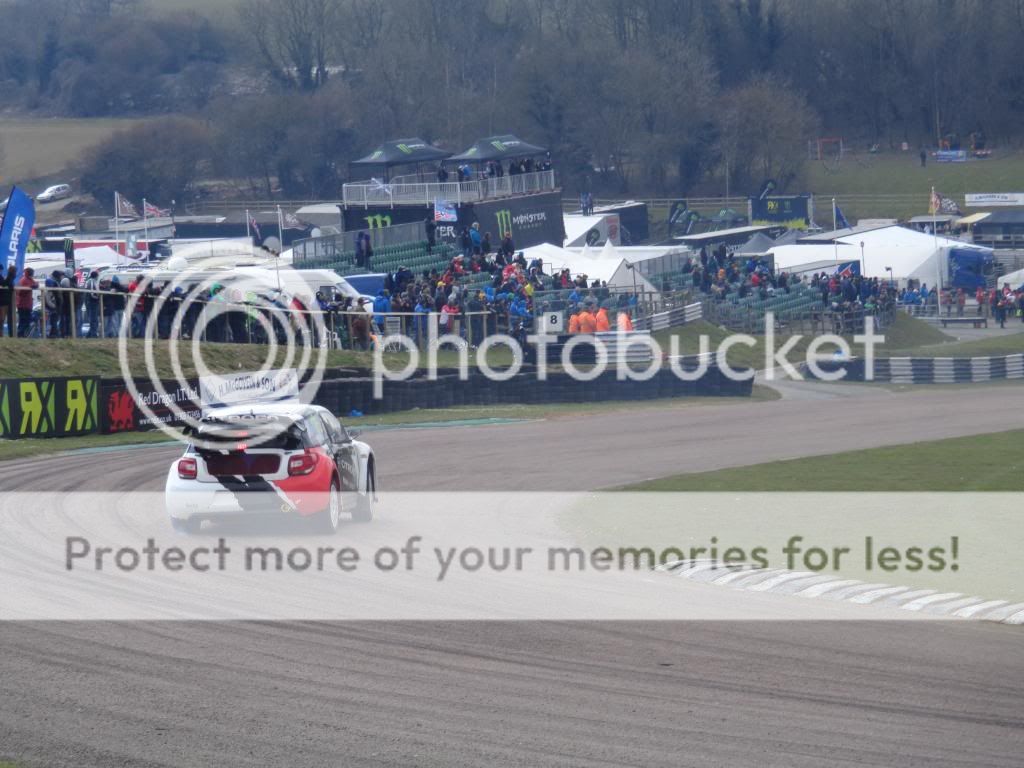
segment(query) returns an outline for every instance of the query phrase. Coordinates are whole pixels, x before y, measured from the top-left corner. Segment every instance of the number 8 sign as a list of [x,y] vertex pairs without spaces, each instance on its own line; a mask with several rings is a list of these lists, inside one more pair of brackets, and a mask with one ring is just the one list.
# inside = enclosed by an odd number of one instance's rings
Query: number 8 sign
[[549,312],[544,314],[544,332],[558,334],[564,332],[564,312]]

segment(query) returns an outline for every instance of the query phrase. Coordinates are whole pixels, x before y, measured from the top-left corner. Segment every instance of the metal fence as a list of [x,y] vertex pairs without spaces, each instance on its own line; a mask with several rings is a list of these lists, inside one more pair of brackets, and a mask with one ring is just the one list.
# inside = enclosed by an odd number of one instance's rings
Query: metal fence
[[[341,259],[344,254],[354,252],[356,232],[350,231],[338,234],[300,240],[293,244],[293,258],[296,264],[313,259],[335,258]],[[370,236],[372,246],[375,250],[396,245],[426,241],[425,222],[420,221],[386,227],[363,230]]]
[[504,198],[512,196],[556,190],[554,170],[460,182],[393,183],[389,185],[379,181],[366,181],[343,184],[343,200],[345,205],[377,206],[381,205],[412,204],[431,205],[438,199],[457,204]]

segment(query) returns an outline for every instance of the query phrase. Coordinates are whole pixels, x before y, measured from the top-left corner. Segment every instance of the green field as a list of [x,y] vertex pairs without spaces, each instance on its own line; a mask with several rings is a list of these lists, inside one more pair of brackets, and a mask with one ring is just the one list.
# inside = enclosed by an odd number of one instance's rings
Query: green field
[[[95,118],[86,119],[52,118],[48,119],[0,119],[0,144],[4,145],[0,159],[0,184],[6,185],[28,180],[49,177],[67,170],[81,159],[85,151],[103,141],[117,131],[129,128],[142,121],[129,119]],[[39,191],[31,188],[30,192]]]
[[833,454],[709,472],[685,474],[644,482],[620,490],[669,491],[884,491],[905,492],[930,491],[1024,491],[1024,429],[1007,432]]
[[920,167],[916,148],[908,153],[887,152],[871,156],[862,152],[842,160],[836,170],[830,170],[820,161],[807,161],[806,176],[809,189],[815,195],[817,223],[827,228],[831,227],[831,198],[835,197],[847,219],[883,217],[904,218],[927,214],[931,188],[957,201],[966,215],[973,211],[963,209],[963,195],[968,192],[999,192],[1018,191],[1024,178],[1024,152],[998,151],[990,158],[959,163],[935,163],[931,157],[925,169]]

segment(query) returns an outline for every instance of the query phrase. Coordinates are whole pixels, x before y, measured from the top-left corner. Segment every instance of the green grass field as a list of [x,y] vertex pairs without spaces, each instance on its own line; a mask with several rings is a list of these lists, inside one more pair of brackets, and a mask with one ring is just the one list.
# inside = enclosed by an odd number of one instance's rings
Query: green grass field
[[833,454],[702,473],[684,474],[645,482],[620,490],[671,491],[715,491],[732,492],[757,491],[1024,491],[1024,429],[1000,433]]
[[831,225],[831,198],[835,197],[848,219],[883,217],[907,218],[911,216],[927,214],[931,187],[945,196],[954,198],[963,207],[963,195],[968,192],[990,192],[1017,191],[1024,176],[1024,152],[997,151],[990,158],[959,163],[935,163],[930,157],[926,168],[920,168],[916,149],[908,153],[887,152],[872,156],[862,153],[843,159],[836,170],[830,170],[821,161],[808,161],[806,168],[809,190],[815,195],[818,223],[827,227]]
[[[49,119],[0,119],[0,142],[4,146],[0,160],[0,184],[11,184],[25,180],[51,176],[66,171],[80,160],[85,152],[118,131],[131,127],[142,121],[129,119],[94,118],[86,119],[53,118]],[[30,188],[30,192],[38,191]]]

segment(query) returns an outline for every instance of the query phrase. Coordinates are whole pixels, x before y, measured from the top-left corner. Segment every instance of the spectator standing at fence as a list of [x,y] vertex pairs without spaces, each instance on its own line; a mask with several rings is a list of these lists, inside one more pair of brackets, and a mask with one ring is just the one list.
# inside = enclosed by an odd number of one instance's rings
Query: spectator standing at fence
[[30,267],[25,269],[22,276],[18,281],[15,301],[18,317],[18,337],[27,337],[31,331],[34,300],[33,291],[39,288],[39,284],[34,278],[34,270]]
[[449,174],[443,162],[439,164],[437,172],[437,178],[439,183],[447,183],[449,176]]
[[964,313],[966,298],[963,288],[957,289],[957,294],[956,298],[957,302],[957,312],[959,317],[963,317]]
[[[75,287],[73,281],[73,275],[69,276],[69,272],[63,272],[60,277],[59,284],[61,295],[61,336],[64,338],[69,338],[73,336],[72,327],[72,323],[77,323],[76,299],[79,298],[70,290]],[[77,327],[74,332],[77,333]]]
[[45,335],[49,338],[58,338],[60,334],[61,299],[59,289],[60,272],[55,270],[44,280],[43,303],[47,312]]
[[13,336],[13,323],[12,316],[14,307],[13,296],[14,298],[15,279],[16,273],[15,268],[12,264],[7,270],[5,274],[0,275],[0,336],[4,336],[4,329],[5,323],[8,327],[8,336]]
[[975,298],[977,305],[977,316],[983,316],[987,305],[985,288],[978,286],[975,293]]
[[100,311],[99,274],[97,270],[92,270],[89,274],[83,286],[87,292],[84,299],[85,307],[86,319],[89,329],[86,335],[89,338],[97,338],[100,334]]
[[993,290],[991,294],[990,301],[993,316],[1000,325],[1000,328],[1005,328],[1005,308],[1004,297],[1000,292]]
[[428,254],[432,252],[432,250],[436,245],[436,236],[437,224],[432,216],[427,216],[424,223],[427,240],[427,250]]
[[374,320],[379,329],[383,331],[385,322],[385,315],[391,311],[391,302],[387,291],[383,289],[378,292],[373,304],[374,314]]
[[469,232],[472,249],[472,254],[478,255],[482,253],[482,238],[479,222],[474,222]]
[[606,308],[602,306],[598,310],[595,315],[595,328],[597,332],[605,332],[610,331],[610,322]]

